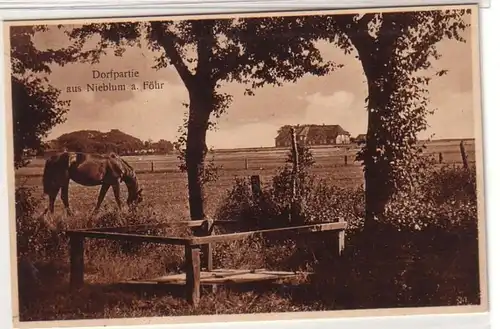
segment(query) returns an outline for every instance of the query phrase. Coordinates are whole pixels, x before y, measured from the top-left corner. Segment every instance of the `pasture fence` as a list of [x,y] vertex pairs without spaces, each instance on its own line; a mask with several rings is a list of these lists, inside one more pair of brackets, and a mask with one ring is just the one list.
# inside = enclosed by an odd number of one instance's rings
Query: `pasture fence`
[[[285,165],[286,154],[283,149],[248,152],[232,151],[216,152],[212,154],[215,162],[224,172],[239,171],[254,171],[276,170]],[[338,167],[357,167],[362,166],[360,162],[356,161],[356,148],[346,148],[334,151],[331,148],[319,149],[312,148],[315,160],[315,169],[320,170]],[[139,173],[179,173],[179,161],[175,155],[158,156],[147,156],[143,157],[133,156],[124,156],[127,160],[135,169]],[[475,162],[475,153],[474,149],[470,149],[466,150],[463,141],[456,147],[435,147],[424,152],[435,159],[438,164],[461,164],[468,167]],[[43,158],[31,158],[28,166],[16,170],[16,174],[22,176],[42,176],[45,162]]]
[[[232,171],[265,170],[274,170],[285,164],[284,160],[269,158],[263,158],[246,156],[241,159],[225,159],[221,158],[219,161],[215,160],[220,165],[222,170]],[[169,160],[133,160],[128,162],[135,168],[137,172],[144,173],[153,173],[178,172],[178,165],[175,161]],[[354,167],[361,166],[361,163],[355,160],[355,155],[331,155],[329,156],[319,156],[316,162],[316,166],[321,168],[334,167],[347,167],[352,166]],[[430,155],[435,159],[438,164],[464,164],[464,157],[458,152],[437,152]],[[466,154],[467,167],[471,163],[475,163],[475,160]]]

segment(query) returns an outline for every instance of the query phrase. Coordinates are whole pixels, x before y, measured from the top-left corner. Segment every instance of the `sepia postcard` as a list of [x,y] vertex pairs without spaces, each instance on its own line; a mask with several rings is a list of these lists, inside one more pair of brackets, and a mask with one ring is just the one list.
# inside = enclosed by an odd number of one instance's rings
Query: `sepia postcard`
[[486,266],[478,15],[478,5],[443,6],[212,15],[5,22],[6,117],[8,148],[14,326],[19,328],[183,323],[480,312],[488,311]]

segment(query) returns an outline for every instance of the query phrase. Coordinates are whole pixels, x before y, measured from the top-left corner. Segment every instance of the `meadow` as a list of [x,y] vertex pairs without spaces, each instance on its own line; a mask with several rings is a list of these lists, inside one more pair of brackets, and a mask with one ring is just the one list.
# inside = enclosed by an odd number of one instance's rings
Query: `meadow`
[[[75,214],[68,219],[64,214],[62,203],[58,198],[53,222],[47,223],[38,219],[48,200],[42,196],[41,179],[44,159],[33,159],[29,166],[16,171],[17,201],[18,255],[34,262],[39,273],[36,285],[28,279],[29,274],[19,271],[21,311],[21,320],[77,319],[89,318],[294,311],[379,307],[421,306],[478,303],[478,287],[474,284],[477,273],[475,237],[469,234],[457,239],[455,230],[473,230],[475,200],[457,193],[461,184],[468,185],[470,180],[461,181],[462,172],[453,168],[462,161],[457,141],[438,141],[430,144],[426,152],[436,158],[442,153],[443,163],[431,175],[428,183],[455,193],[439,204],[434,202],[444,194],[436,191],[436,200],[426,206],[419,205],[430,190],[402,205],[395,200],[394,213],[399,224],[415,218],[415,211],[426,212],[421,219],[438,224],[444,216],[457,218],[457,222],[449,220],[443,229],[451,234],[444,251],[441,242],[432,240],[443,237],[442,232],[425,233],[424,241],[418,242],[423,233],[407,232],[398,226],[399,238],[390,230],[386,232],[400,251],[410,233],[412,242],[404,262],[396,261],[402,255],[394,254],[393,263],[362,252],[357,243],[358,227],[363,215],[363,173],[361,165],[354,161],[355,147],[342,148],[322,147],[312,149],[315,161],[311,171],[321,182],[311,199],[310,211],[324,214],[325,218],[346,217],[350,225],[347,237],[345,264],[336,264],[336,275],[332,277],[327,255],[318,263],[318,252],[325,254],[329,249],[327,240],[319,250],[302,252],[293,242],[277,245],[257,239],[217,246],[214,256],[215,266],[228,268],[313,269],[318,275],[297,285],[284,285],[219,289],[216,293],[203,293],[200,308],[193,309],[174,291],[157,289],[152,291],[131,291],[116,287],[112,284],[124,279],[145,278],[182,271],[183,249],[171,246],[163,247],[144,245],[140,247],[95,240],[86,244],[86,282],[90,284],[75,294],[68,291],[69,270],[67,241],[61,231],[68,228],[113,226],[121,224],[162,223],[189,219],[186,175],[177,169],[178,160],[174,155],[133,157],[127,159],[137,171],[139,181],[144,188],[144,199],[137,216],[117,212],[112,193],[108,193],[99,215],[93,219],[89,216],[96,202],[99,188],[82,187],[71,182],[69,191],[70,205]],[[248,184],[237,179],[246,179],[251,175],[260,175],[264,189],[272,188],[273,180],[285,164],[287,150],[265,149],[215,151],[207,156],[219,166],[219,179],[206,185],[206,212],[209,217],[229,217],[247,214],[256,217],[267,215],[245,200]],[[381,271],[378,278],[393,276],[395,280],[388,289],[386,281],[366,280],[364,273],[368,267],[373,272]],[[427,292],[417,298],[413,290],[430,275],[437,276],[430,286],[422,287]],[[468,140],[466,148],[470,163],[474,163],[474,143]],[[450,272],[449,277],[442,278],[439,269],[447,267]],[[181,235],[186,233],[171,228],[166,234]],[[406,278],[409,266],[416,271],[410,279]],[[459,254],[463,263],[444,261],[455,258]],[[416,256],[425,247],[427,257]],[[457,199],[465,205],[461,208],[454,203]],[[397,252],[386,245],[386,253]],[[324,285],[333,288],[325,293]],[[122,185],[122,193],[126,196],[126,188]],[[432,247],[429,240],[438,244]]]
[[[185,173],[181,173],[178,168],[179,161],[175,155],[150,155],[148,156],[130,156],[124,157],[134,168],[137,172],[139,181],[144,190],[144,198],[148,208],[155,209],[156,212],[168,214],[168,221],[189,220],[189,212],[187,196],[187,177]],[[263,185],[269,184],[270,180],[285,163],[287,149],[271,149],[227,150],[218,151],[207,154],[207,160],[213,159],[219,169],[217,181],[209,183],[206,187],[207,202],[206,206],[207,216],[213,216],[227,192],[232,186],[236,178],[248,178],[252,175],[259,175]],[[345,188],[355,188],[363,185],[363,172],[361,164],[355,161],[355,155],[359,148],[351,145],[346,147],[316,147],[311,150],[315,160],[312,170],[317,176],[327,181],[329,185]],[[86,187],[70,182],[69,194],[70,198],[70,204],[75,212],[76,217],[64,220],[71,228],[78,227],[87,222],[80,218],[89,214],[96,202],[100,187]],[[44,159],[38,158],[32,160],[29,165],[16,171],[16,186],[32,187],[36,193],[42,195],[41,175],[43,171]],[[443,164],[462,164],[458,141],[436,141],[429,145],[426,152],[437,160],[440,152],[443,156]],[[473,141],[469,141],[465,144],[470,163],[474,162],[475,153]],[[109,208],[115,208],[114,196],[109,191],[102,206]],[[56,203],[56,214],[63,214],[62,202],[58,199]],[[122,196],[127,194],[126,187],[122,184],[121,189]],[[347,155],[347,165],[344,159]],[[42,204],[39,210],[43,211]]]

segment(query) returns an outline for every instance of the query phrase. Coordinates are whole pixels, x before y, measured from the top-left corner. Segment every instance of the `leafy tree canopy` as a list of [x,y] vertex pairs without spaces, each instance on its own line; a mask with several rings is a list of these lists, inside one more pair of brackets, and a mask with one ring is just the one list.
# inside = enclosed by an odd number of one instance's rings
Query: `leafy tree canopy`
[[[341,66],[329,61],[324,61],[314,42],[314,37],[316,33],[314,16],[303,20],[294,17],[277,16],[273,17],[226,19],[214,19],[91,24],[71,29],[68,34],[82,50],[89,40],[95,36],[99,39],[96,47],[81,52],[80,60],[95,63],[104,54],[111,50],[117,55],[121,55],[128,46],[142,46],[144,42],[148,48],[159,53],[154,60],[154,68],[161,69],[171,65],[175,67],[189,93],[188,117],[185,124],[185,135],[181,135],[177,145],[181,145],[181,153],[185,160],[185,166],[181,165],[188,173],[188,182],[191,217],[195,219],[204,219],[203,206],[202,177],[205,177],[206,133],[211,125],[209,117],[219,118],[231,104],[232,96],[222,92],[220,88],[223,82],[237,82],[247,85],[246,93],[252,95],[255,90],[267,84],[279,86],[286,82],[294,82],[307,74],[324,75]],[[186,146],[184,151],[182,145]]]
[[68,133],[62,135],[52,142],[54,148],[61,150],[66,149],[72,151],[94,153],[103,153],[114,152],[123,155],[134,154],[138,151],[143,151],[147,149],[152,149],[157,153],[166,154],[172,152],[173,148],[173,144],[167,140],[161,139],[157,142],[150,140],[144,142],[133,136],[125,133],[117,129],[113,129],[107,132],[103,132],[95,130],[81,130]]
[[342,31],[350,41],[351,45],[348,49],[355,49],[368,81],[368,91],[367,108],[369,112],[368,121],[367,141],[357,158],[364,162],[366,187],[367,221],[383,214],[388,198],[399,189],[411,188],[415,174],[419,168],[418,154],[422,151],[417,142],[418,133],[427,128],[427,117],[435,110],[430,107],[427,87],[432,77],[446,75],[446,70],[432,70],[432,61],[441,58],[436,45],[443,39],[451,39],[466,43],[463,33],[469,26],[466,20],[471,11],[467,9],[459,10],[442,10],[333,16],[323,21],[326,40],[335,41],[329,31]]
[[34,33],[46,31],[46,26],[18,26],[10,28],[11,86],[12,93],[14,144],[14,160],[16,169],[27,164],[23,159],[23,151],[27,149],[38,150],[42,145],[42,140],[54,126],[65,121],[64,116],[67,112],[69,103],[59,100],[60,91],[48,84],[46,79],[39,78],[36,73],[50,73],[50,64],[54,63],[62,65],[73,60],[77,49],[72,47],[58,50],[48,49],[43,51],[36,48],[33,42]]
[[[294,82],[308,74],[323,76],[342,66],[336,63],[324,60],[316,44],[317,40],[325,40],[349,54],[356,50],[368,81],[367,107],[369,114],[367,141],[359,155],[365,166],[367,218],[373,218],[382,213],[389,197],[396,189],[397,184],[405,185],[412,179],[407,175],[417,152],[417,134],[427,127],[426,116],[430,113],[427,86],[431,78],[429,74],[433,59],[439,59],[437,44],[445,38],[465,41],[461,33],[467,28],[465,17],[470,10],[445,10],[335,15],[289,16],[233,19],[216,19],[100,24],[89,24],[71,30],[67,33],[80,49],[93,36],[101,37],[95,48],[81,52],[80,60],[94,62],[110,49],[120,56],[128,46],[141,46],[144,41],[149,48],[158,51],[154,67],[159,69],[174,65],[190,94],[189,113],[186,124],[187,134],[183,141],[187,146],[185,155],[188,174],[191,208],[196,203],[202,204],[200,183],[199,179],[206,151],[206,130],[210,127],[209,116],[219,117],[230,105],[232,97],[219,91],[222,82],[238,82],[248,85],[246,93],[251,94],[265,84],[279,86],[286,82]],[[196,219],[204,216],[199,208],[193,215]],[[441,76],[447,72],[442,70],[433,73]]]

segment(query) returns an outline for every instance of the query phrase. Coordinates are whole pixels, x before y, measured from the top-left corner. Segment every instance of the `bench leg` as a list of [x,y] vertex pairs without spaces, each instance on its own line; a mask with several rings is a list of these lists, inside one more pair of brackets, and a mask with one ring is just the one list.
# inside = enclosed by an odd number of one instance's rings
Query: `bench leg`
[[186,273],[186,279],[187,301],[196,307],[199,304],[200,296],[200,250],[199,246],[189,246],[185,246]]
[[[202,258],[204,258],[202,262],[202,268],[206,266],[206,270],[209,272],[213,271],[213,244],[205,244],[207,245],[203,245],[202,249],[204,257]],[[207,287],[209,292],[214,294],[217,290],[217,285],[214,284]]]
[[77,235],[71,235],[70,238],[70,287],[73,289],[77,289],[83,286],[84,282],[84,237]]
[[[338,256],[342,256],[343,253],[345,248],[345,230],[339,230],[338,233],[338,241],[337,254]],[[342,218],[340,221],[341,222],[345,222]]]

